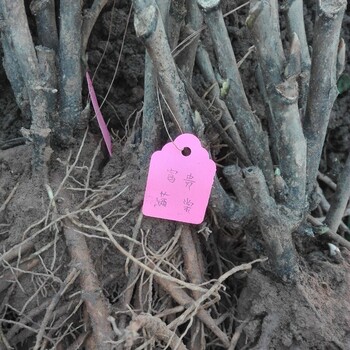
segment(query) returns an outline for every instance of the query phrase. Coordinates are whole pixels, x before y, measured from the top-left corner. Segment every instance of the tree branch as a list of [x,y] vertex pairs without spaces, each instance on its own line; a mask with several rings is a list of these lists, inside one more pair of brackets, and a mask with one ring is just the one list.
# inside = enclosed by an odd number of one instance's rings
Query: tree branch
[[[10,46],[12,46],[28,94],[32,116],[32,122],[30,131],[22,129],[24,136],[33,141],[34,146],[32,163],[34,172],[44,170],[44,177],[46,177],[46,161],[49,156],[47,145],[50,132],[48,125],[48,115],[47,102],[46,98],[40,77],[39,65],[28,23],[23,1],[4,0],[0,4],[0,11],[6,23],[4,31]],[[17,23],[21,23],[20,27]]]
[[203,18],[197,4],[197,0],[187,0],[187,14],[186,19],[187,23],[185,27],[183,27],[183,36],[185,36],[184,41],[190,39],[184,46],[176,60],[180,69],[185,75],[190,82],[192,82],[192,75],[200,36],[200,29],[202,26]]
[[189,132],[193,129],[192,113],[188,99],[182,82],[178,75],[176,66],[172,57],[164,27],[158,8],[154,0],[148,0],[144,1],[138,0],[134,0],[135,16],[135,29],[138,36],[141,37],[152,60],[157,72],[159,85],[161,90],[166,98],[166,101],[178,123],[182,126],[184,132]]
[[199,67],[205,79],[209,84],[212,88],[210,95],[214,100],[215,107],[222,111],[221,121],[216,123],[222,123],[224,129],[229,137],[233,143],[238,156],[245,166],[249,166],[252,165],[245,146],[242,141],[241,137],[224,101],[220,99],[220,91],[211,62],[210,61],[209,55],[200,42],[197,51],[196,59]]
[[170,3],[169,13],[168,20],[168,28],[167,32],[169,45],[172,51],[178,43],[180,35],[180,31],[186,15],[187,10],[185,5],[186,0],[172,0]]
[[255,167],[250,167],[243,170],[245,181],[250,192],[252,199],[254,202],[253,211],[257,218],[262,235],[267,248],[267,253],[269,256],[269,262],[276,275],[283,280],[295,281],[298,274],[297,256],[294,247],[292,239],[292,232],[302,220],[302,216],[295,216],[293,212],[282,206],[277,206],[273,198],[269,194],[263,174],[259,168]]
[[341,222],[350,197],[350,152],[342,171],[339,176],[337,184],[337,188],[335,192],[332,197],[329,210],[326,216],[325,224],[329,227],[331,231],[336,232]]
[[259,56],[259,60],[267,95],[268,103],[270,107],[272,129],[276,134],[276,144],[271,146],[277,148],[276,153],[279,159],[281,174],[287,184],[289,192],[285,205],[295,209],[304,210],[305,206],[306,166],[306,142],[303,133],[298,105],[298,87],[296,79],[300,71],[300,47],[298,38],[294,34],[291,46],[291,52],[286,72],[284,71],[286,63],[280,35],[278,5],[277,0],[273,0],[267,3],[254,0],[251,3],[251,11],[257,8],[258,3],[261,7],[259,13],[251,27],[256,46]]
[[90,37],[93,28],[102,10],[105,6],[107,4],[108,0],[95,0],[90,8],[91,9],[86,10],[83,17],[82,27],[81,31],[82,35],[82,46],[81,44],[82,50],[82,54],[84,55],[86,51],[88,41]]
[[290,38],[292,38],[294,32],[298,37],[300,42],[301,54],[301,67],[300,82],[299,103],[299,107],[301,110],[301,117],[303,118],[305,112],[308,92],[309,88],[309,84],[311,63],[309,48],[307,41],[305,30],[303,7],[303,0],[295,0],[288,3],[287,16],[288,29]]
[[228,82],[229,88],[227,92],[226,101],[227,106],[231,114],[237,123],[237,126],[243,140],[247,146],[253,164],[257,164],[263,171],[269,185],[270,192],[273,194],[273,170],[271,156],[269,150],[266,133],[262,130],[262,126],[253,113],[246,97],[238,69],[235,57],[223,18],[222,12],[219,6],[220,0],[198,0],[197,2],[203,10],[204,17],[209,30],[217,57],[220,73],[224,79]]
[[17,105],[21,111],[24,116],[29,116],[31,115],[29,98],[27,88],[21,73],[21,70],[13,48],[10,43],[9,40],[4,33],[1,33],[1,42],[3,50],[3,66],[15,97]]
[[30,9],[34,16],[36,21],[39,41],[41,45],[53,50],[57,53],[58,47],[58,37],[56,21],[55,4],[55,0],[33,0],[30,4]]
[[309,94],[307,104],[304,127],[305,135],[307,139],[307,194],[310,195],[314,187],[317,174],[331,110],[338,93],[336,82],[336,67],[340,30],[343,17],[347,2],[344,0],[318,0],[318,11],[314,31],[314,40],[312,48],[312,61]]
[[[160,105],[158,101],[158,95],[157,72],[153,65],[152,59],[146,51],[145,56],[144,90],[143,118],[142,119],[142,155],[141,164],[142,168],[146,169],[152,153],[156,150],[158,146],[157,142],[158,142],[162,125]],[[163,22],[166,23],[168,15],[169,0],[158,1],[161,6],[158,5]]]
[[80,118],[81,110],[82,73],[81,58],[82,58],[81,28],[82,24],[81,11],[81,1],[60,0],[60,25],[59,48],[59,57],[60,59],[59,74],[61,78],[59,82],[60,100],[60,107],[61,127],[60,134],[56,136],[61,138],[64,143],[69,143],[73,135],[73,131]]

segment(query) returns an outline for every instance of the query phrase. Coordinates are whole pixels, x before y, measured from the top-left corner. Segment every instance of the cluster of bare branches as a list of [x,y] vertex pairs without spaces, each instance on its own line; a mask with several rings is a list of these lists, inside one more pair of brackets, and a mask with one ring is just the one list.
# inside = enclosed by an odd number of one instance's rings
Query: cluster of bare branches
[[24,1],[2,1],[0,5],[1,29],[1,42],[4,54],[3,65],[15,96],[16,102],[23,115],[31,119],[31,125],[30,130],[22,129],[22,133],[26,140],[34,145],[32,161],[33,172],[45,173],[46,165],[52,153],[51,146],[54,139],[62,144],[68,144],[72,141],[73,130],[77,128],[81,120],[82,104],[82,89],[83,65],[87,44],[93,27],[101,11],[106,4],[108,0],[96,0],[82,17],[83,1],[60,1],[58,14],[56,8],[55,0],[32,0],[30,4],[30,10],[36,21],[37,37],[33,38],[29,25]]
[[[159,117],[160,109],[157,102],[152,96],[157,93],[158,86],[173,116],[181,126],[183,131],[194,132],[198,123],[215,120],[207,106],[191,87],[191,77],[194,59],[209,84],[214,86],[211,97],[223,114],[218,126],[223,131],[238,159],[240,166],[233,165],[225,167],[224,172],[236,197],[229,199],[217,179],[212,194],[212,208],[225,224],[233,227],[248,225],[255,216],[263,237],[273,270],[283,279],[295,280],[298,274],[298,263],[292,240],[292,233],[304,222],[307,214],[314,206],[314,194],[317,174],[331,110],[337,94],[336,83],[345,66],[344,41],[339,39],[342,20],[346,5],[346,1],[319,1],[314,29],[311,59],[303,21],[303,1],[294,1],[287,4],[284,9],[288,25],[289,45],[283,46],[280,30],[278,1],[251,1],[246,24],[251,31],[258,57],[259,88],[264,99],[269,127],[269,134],[263,127],[249,104],[243,86],[235,56],[225,24],[219,1],[204,0],[188,6],[182,1],[157,3],[150,1],[134,1],[136,32],[144,41],[150,60],[146,60],[146,71],[154,73],[145,76],[145,104],[143,122],[143,141],[150,152],[149,135],[156,139],[157,125],[161,124]],[[211,37],[217,62],[211,62],[208,54],[199,39],[202,28],[202,17]],[[193,31],[184,45],[176,48],[178,38],[184,24]],[[187,59],[185,64],[179,57],[179,69],[174,59],[180,50]],[[201,112],[200,121],[194,118],[193,108]],[[217,80],[214,69],[217,65],[221,82]],[[188,11],[186,19],[180,15]],[[190,55],[195,49],[198,54]]]
[[[248,102],[219,0],[133,0],[135,30],[146,46],[144,102],[140,151],[140,168],[145,169],[151,154],[157,148],[164,122],[169,125],[170,134],[175,135],[179,130],[197,134],[205,145],[210,144],[208,127],[212,127],[234,155],[231,164],[224,167],[223,173],[231,188],[229,194],[216,176],[210,202],[214,223],[232,233],[238,229],[247,234],[258,231],[262,236],[270,270],[282,281],[298,283],[299,265],[291,234],[297,230],[304,230],[308,223],[322,228],[317,230],[348,248],[350,243],[336,233],[341,224],[350,194],[349,158],[339,180],[333,200],[330,204],[323,198],[327,227],[309,214],[318,204],[316,197],[318,169],[332,106],[337,95],[336,83],[345,66],[345,43],[339,36],[346,0],[318,0],[311,56],[305,33],[302,0],[287,1],[283,9],[288,25],[288,42],[282,42],[278,1],[251,0],[246,25],[251,31],[258,61],[257,82],[266,107],[267,131]],[[157,250],[147,243],[148,232],[142,228],[145,218],[140,215],[130,235],[120,234],[116,228],[121,219],[117,208],[105,214],[102,209],[128,191],[127,185],[120,191],[120,183],[128,174],[120,174],[92,188],[90,184],[92,168],[100,148],[95,149],[90,166],[77,164],[85,142],[86,132],[77,156],[62,163],[66,171],[61,183],[52,190],[46,174],[44,178],[49,201],[47,214],[24,231],[22,241],[8,250],[0,259],[11,283],[2,280],[0,290],[7,293],[0,307],[0,337],[6,349],[34,337],[34,349],[61,348],[77,349],[83,344],[88,349],[155,348],[156,343],[174,349],[235,348],[246,320],[235,320],[227,308],[234,305],[229,296],[226,306],[219,304],[227,278],[240,271],[249,271],[255,262],[265,262],[265,258],[229,268],[212,281],[206,276],[209,270],[198,235],[199,229],[178,223],[171,239]],[[0,1],[1,33],[5,69],[21,111],[32,118],[31,130],[23,130],[24,136],[34,144],[33,169],[42,174],[52,151],[51,133],[67,145],[81,119],[82,70],[88,39],[95,21],[107,1],[95,0],[82,17],[82,2],[61,0],[57,15],[54,0],[32,0],[30,8],[36,20],[39,46],[34,46],[23,1]],[[102,289],[116,276],[108,276],[104,281],[98,276],[87,242],[88,238],[103,240],[126,258],[126,286],[117,303],[109,300]],[[34,295],[49,287],[56,292],[28,313],[26,308],[36,297],[29,299],[22,310],[12,309],[10,301],[14,288],[21,288],[20,275],[29,273],[41,279]],[[57,278],[56,250],[59,233],[63,233],[72,264],[63,279]],[[192,86],[192,75],[195,64],[210,88],[205,98],[200,97]],[[48,232],[54,235],[53,241],[33,253],[35,237]],[[216,59],[211,58],[200,35],[203,30],[209,32]],[[54,257],[49,267],[40,256],[52,248]],[[79,204],[71,204],[72,192],[83,194]],[[170,223],[158,222],[158,229],[169,229]],[[74,179],[77,168],[86,178]],[[138,203],[121,217],[141,207]],[[8,316],[12,311],[16,316],[15,321]]]

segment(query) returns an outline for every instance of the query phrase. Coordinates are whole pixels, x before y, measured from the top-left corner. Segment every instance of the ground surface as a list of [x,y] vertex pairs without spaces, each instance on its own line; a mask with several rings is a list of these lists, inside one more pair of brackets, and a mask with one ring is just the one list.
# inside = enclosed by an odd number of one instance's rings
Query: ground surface
[[[95,230],[96,224],[88,213],[89,208],[104,219],[110,229],[119,235],[132,236],[139,221],[146,171],[138,167],[138,154],[136,145],[140,137],[138,126],[143,97],[144,48],[135,35],[131,21],[125,40],[125,44],[116,76],[103,109],[103,114],[108,118],[115,137],[112,159],[108,162],[99,145],[100,138],[94,119],[84,141],[82,135],[77,135],[76,144],[69,150],[56,149],[49,165],[49,183],[54,194],[60,188],[54,207],[49,199],[50,189],[38,189],[36,179],[30,179],[31,145],[24,145],[0,150],[0,206],[6,201],[6,207],[0,209],[0,249],[2,254],[29,236],[36,235],[24,256],[30,257],[29,262],[16,267],[16,259],[11,260],[12,271],[4,260],[0,285],[1,317],[2,331],[16,349],[30,349],[35,340],[34,331],[27,329],[15,329],[16,325],[5,321],[25,323],[37,330],[46,308],[35,314],[56,293],[70,268],[70,256],[62,232],[66,224],[61,220],[56,226],[55,219],[67,211],[76,213],[75,229],[85,235],[99,279],[104,287],[104,293],[111,305],[111,313],[117,320],[122,307],[121,294],[126,288],[125,257],[107,242],[105,235]],[[302,271],[301,284],[297,287],[281,284],[266,272],[263,264],[255,265],[252,271],[228,279],[225,283],[227,288],[216,310],[217,314],[227,314],[225,328],[229,335],[244,320],[244,330],[237,344],[237,349],[350,349],[350,253],[342,248],[342,259],[335,260],[329,256],[327,241],[295,235],[295,239]],[[106,46],[106,53],[95,76],[94,85],[100,100],[107,94],[117,64],[129,11],[127,1],[117,1],[117,8],[108,7],[96,25],[89,46],[89,69],[94,73]],[[208,280],[218,277],[228,269],[259,257],[258,248],[254,251],[240,232],[228,233],[209,214],[204,225],[192,227],[197,232],[205,254],[206,276]],[[335,181],[349,149],[350,131],[350,91],[338,97],[334,107],[320,170]],[[83,308],[73,308],[79,304],[79,286],[77,280],[59,304],[62,310],[50,322],[58,331],[52,330],[51,339],[68,331],[61,344],[63,348],[83,331],[87,323]],[[28,126],[29,121],[22,117],[16,106],[4,73],[0,70],[1,87],[0,106],[0,144],[5,145],[10,140],[21,136],[19,129]],[[164,225],[160,220],[143,218],[138,236],[152,256],[174,238],[175,224]],[[258,97],[251,68],[255,58],[249,58],[241,67],[245,86],[258,115],[263,116],[263,109]],[[235,25],[241,23],[238,15],[234,15],[228,23],[238,61],[246,52],[251,43],[240,39],[246,36],[245,28]],[[139,308],[145,311],[156,310],[167,294],[156,286],[149,307],[145,307],[135,294],[132,303],[136,313]],[[343,33],[346,43],[350,43],[350,9],[345,18]],[[181,257],[175,248],[168,260],[181,270]],[[194,84],[200,92],[206,89],[200,76],[194,75]],[[333,192],[325,183],[320,183],[328,199]],[[130,241],[118,236],[124,247],[130,249]],[[348,49],[346,73],[350,75],[350,54]],[[308,33],[312,38],[312,29],[309,24]],[[14,272],[23,270],[15,279]],[[207,348],[220,348],[214,343]],[[111,16],[114,23],[110,32]],[[29,321],[22,315],[31,315]],[[312,17],[311,7],[308,18]]]

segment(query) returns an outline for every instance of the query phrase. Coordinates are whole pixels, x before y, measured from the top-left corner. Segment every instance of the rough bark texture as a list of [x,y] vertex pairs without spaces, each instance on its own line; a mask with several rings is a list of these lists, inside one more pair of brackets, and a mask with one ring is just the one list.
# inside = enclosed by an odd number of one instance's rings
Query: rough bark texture
[[237,66],[236,59],[228,36],[221,9],[218,6],[220,1],[209,1],[203,0],[198,2],[199,6],[203,9],[204,18],[210,32],[218,62],[220,72],[223,79],[228,82],[229,86],[225,102],[231,114],[236,122],[242,138],[245,143],[253,163],[258,165],[263,171],[269,186],[270,191],[273,195],[273,175],[272,162],[268,146],[267,136],[257,119],[253,113],[246,97],[243,86]]
[[347,1],[341,0],[319,0],[318,7],[317,16],[314,29],[314,39],[312,47],[312,59],[310,85],[305,118],[304,129],[307,140],[307,173],[308,177],[307,188],[307,193],[310,194],[314,188],[316,178],[321,157],[322,149],[326,134],[331,110],[334,102],[338,94],[336,83],[336,67],[339,38],[342,21]]
[[346,207],[350,198],[350,154],[349,154],[343,169],[338,179],[336,192],[334,194],[331,201],[331,205],[326,217],[326,223],[332,232],[336,232],[343,218]]
[[[34,172],[43,170],[49,155],[47,152],[48,139],[50,132],[48,121],[48,107],[43,85],[40,76],[39,64],[37,58],[28,23],[23,1],[3,1],[0,6],[1,12],[6,24],[3,35],[7,37],[7,43],[13,48],[13,52],[17,60],[5,61],[11,64],[16,62],[25,85],[29,100],[32,118],[32,123],[29,131],[22,130],[24,134],[27,138],[32,140],[34,146],[32,164]],[[20,79],[11,79],[15,84],[15,88],[18,92],[18,87],[21,84]],[[8,69],[13,73],[14,65]],[[17,25],[21,22],[21,26]]]
[[[280,34],[278,8],[278,4],[275,0],[268,3],[261,3],[257,0],[251,2],[251,10],[255,8],[257,4],[263,4],[259,14],[252,26],[252,30],[255,43],[259,56],[259,61],[265,86],[271,118],[270,122],[277,141],[272,147],[276,147],[275,154],[278,154],[278,160],[282,176],[286,182],[288,189],[288,196],[285,204],[295,209],[304,210],[305,206],[306,158],[306,142],[303,133],[298,105],[298,91],[297,78],[300,71],[297,66],[292,62],[287,76],[285,78],[285,73],[286,59],[284,55]],[[299,45],[296,52],[290,55],[290,61],[294,59],[294,55],[300,56]],[[296,45],[297,37],[292,43],[292,47]]]
[[81,35],[82,20],[81,9],[81,0],[74,1],[66,0],[60,1],[60,21],[59,25],[60,29],[59,48],[59,73],[60,79],[59,83],[60,99],[60,109],[61,128],[58,137],[65,143],[69,143],[73,135],[73,131],[80,118],[81,108],[82,70],[81,59],[81,52],[82,44],[80,39]]
[[71,255],[74,267],[80,271],[80,283],[82,291],[82,299],[84,300],[91,322],[93,333],[97,348],[103,350],[109,350],[112,348],[110,343],[106,342],[113,340],[113,333],[108,319],[109,313],[109,304],[106,298],[104,297],[98,277],[84,236],[74,230],[71,224],[68,223],[64,231],[66,243]]
[[38,33],[38,38],[41,45],[53,50],[56,52],[58,51],[58,36],[56,20],[55,5],[55,0],[35,0],[30,3],[30,7],[31,11],[34,15],[36,20]]
[[287,20],[289,35],[291,39],[294,33],[295,33],[299,39],[300,43],[301,51],[300,59],[301,57],[301,73],[299,79],[299,106],[302,119],[305,113],[308,92],[309,90],[309,82],[310,76],[311,60],[309,50],[309,46],[307,40],[305,31],[303,7],[303,0],[295,0],[288,3],[287,14]]
[[298,271],[297,258],[292,239],[292,232],[300,224],[302,217],[295,216],[295,213],[282,206],[278,206],[269,194],[264,177],[260,169],[256,167],[249,167],[244,170],[245,181],[251,195],[254,204],[252,209],[258,220],[259,225],[266,247],[266,251],[269,257],[269,262],[272,269],[282,280],[289,281],[294,281],[298,275]]
[[193,129],[192,113],[183,84],[178,75],[176,66],[172,58],[163,23],[157,6],[154,1],[149,1],[148,7],[142,7],[137,0],[134,2],[135,12],[135,26],[136,32],[139,37],[143,38],[147,51],[150,56],[157,71],[159,87],[166,98],[166,101],[176,122],[180,124],[182,128],[182,132],[189,132]]

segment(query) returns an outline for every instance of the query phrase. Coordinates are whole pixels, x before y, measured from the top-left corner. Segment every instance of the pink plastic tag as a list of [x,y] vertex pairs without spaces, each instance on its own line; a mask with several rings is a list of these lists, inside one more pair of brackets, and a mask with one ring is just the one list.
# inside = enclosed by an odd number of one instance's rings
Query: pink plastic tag
[[[207,151],[202,147],[199,139],[195,136],[191,134],[182,134],[175,139],[174,142],[167,143],[161,150],[154,153],[151,158],[143,206],[143,215],[182,222],[197,224],[203,222],[210,195],[216,169],[215,163],[210,159]],[[186,151],[191,154],[186,156]]]
[[87,80],[89,93],[91,100],[96,116],[99,126],[103,136],[104,141],[106,145],[108,152],[111,157],[112,154],[112,144],[110,135],[108,129],[101,112],[98,103],[97,99],[92,83],[92,81],[88,72],[86,72],[86,78]]

